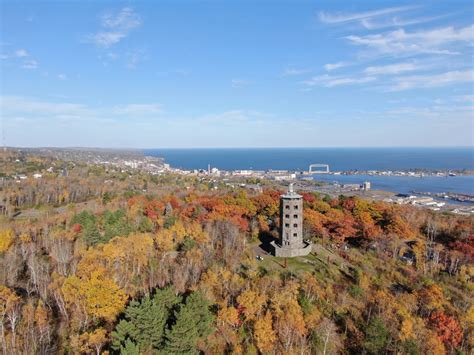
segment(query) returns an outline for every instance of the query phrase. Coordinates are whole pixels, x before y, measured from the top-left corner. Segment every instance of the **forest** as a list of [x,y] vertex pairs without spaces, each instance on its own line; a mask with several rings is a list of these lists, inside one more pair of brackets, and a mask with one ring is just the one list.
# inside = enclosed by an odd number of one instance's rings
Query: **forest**
[[[265,186],[262,193],[194,177],[185,177],[171,174],[156,176],[137,171],[123,171],[92,164],[70,163],[31,156],[7,156],[1,166],[3,177],[0,183],[0,341],[2,354],[399,354],[471,354],[474,350],[474,244],[473,217],[456,215],[344,196],[334,197],[304,192],[304,234],[315,246],[310,256],[283,260],[264,253],[263,244],[278,236],[280,195],[284,186]],[[20,182],[5,177],[22,169],[43,171],[42,179],[29,178]],[[56,174],[64,169],[69,170],[67,175]],[[51,174],[44,170],[53,165]]]

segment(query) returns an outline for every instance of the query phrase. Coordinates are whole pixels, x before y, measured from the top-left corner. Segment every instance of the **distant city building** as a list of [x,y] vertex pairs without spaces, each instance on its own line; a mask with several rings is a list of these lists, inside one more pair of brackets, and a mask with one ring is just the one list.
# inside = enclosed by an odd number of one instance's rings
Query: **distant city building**
[[286,194],[281,195],[280,200],[280,216],[279,245],[274,241],[271,243],[274,249],[274,255],[278,257],[290,257],[308,255],[312,249],[311,244],[303,240],[303,198],[293,190],[293,184],[290,184]]
[[[311,174],[325,173],[329,173],[329,165],[325,164],[313,164],[309,165],[308,173]],[[320,169],[325,169],[323,170],[316,170],[313,168]]]
[[286,175],[278,175],[270,177],[272,178],[276,181],[285,181],[292,180],[296,179],[296,174],[290,174]]
[[254,172],[255,171],[249,170],[235,170],[233,173],[233,175],[238,176],[251,176]]
[[360,184],[343,184],[341,188],[347,191],[356,191],[360,190],[361,186]]

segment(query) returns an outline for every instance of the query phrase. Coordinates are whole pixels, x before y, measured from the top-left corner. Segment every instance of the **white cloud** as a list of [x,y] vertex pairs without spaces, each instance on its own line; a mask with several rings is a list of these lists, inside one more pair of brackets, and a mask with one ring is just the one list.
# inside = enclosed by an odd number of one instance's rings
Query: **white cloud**
[[376,78],[374,77],[366,76],[368,77],[356,78],[349,78],[351,77],[343,78],[336,78],[338,79],[329,80],[326,84],[327,87],[332,87],[344,85],[360,84],[370,82],[376,80]]
[[305,74],[311,71],[310,69],[306,68],[298,68],[290,67],[292,68],[287,68],[283,71],[282,76],[295,76]]
[[397,63],[393,64],[381,66],[371,66],[366,68],[363,72],[369,75],[378,75],[397,74],[421,69],[423,68],[412,63]]
[[30,98],[15,96],[2,96],[0,99],[0,106],[5,113],[32,113],[40,115],[44,114],[46,115],[69,114],[73,113],[78,115],[90,113],[85,106],[77,104],[67,103],[54,103]]
[[34,69],[38,68],[38,62],[35,60],[25,60],[21,65],[22,68],[27,69]]
[[61,73],[61,74],[58,75],[58,79],[61,80],[65,80],[69,79],[67,77],[67,75]]
[[433,105],[435,106],[421,107],[402,107],[384,112],[384,115],[396,118],[417,118],[415,119],[423,118],[427,118],[431,119],[438,118],[443,118],[449,120],[458,120],[469,119],[472,115],[473,106],[443,105]]
[[331,14],[323,12],[319,12],[319,18],[321,22],[327,23],[334,24],[347,22],[366,19],[390,14],[397,13],[409,10],[416,8],[415,6],[404,6],[400,7],[394,7],[371,11],[356,13],[348,13],[344,14],[340,13],[336,14]]
[[446,86],[454,84],[470,82],[474,82],[474,70],[470,69],[471,70],[457,71],[452,71],[439,74],[431,75],[419,76],[411,76],[399,77],[394,80],[397,83],[389,89],[393,91],[398,91],[416,88],[429,88]]
[[24,58],[29,56],[29,53],[24,49],[20,49],[16,51],[15,52],[15,56],[19,58]]
[[456,101],[465,102],[467,102],[474,103],[474,95],[463,95],[455,97]]
[[99,32],[95,34],[94,34],[92,38],[92,41],[98,46],[107,48],[119,42],[124,38],[125,38],[127,34],[123,32]]
[[174,73],[181,76],[188,76],[190,73],[190,71],[186,69],[177,69],[172,72]]
[[66,119],[87,120],[123,119],[126,118],[148,118],[152,115],[157,115],[163,112],[161,105],[156,103],[142,104],[129,104],[116,106],[102,107],[92,107],[80,104],[64,102],[51,102],[32,98],[17,96],[2,96],[0,99],[0,108],[5,116],[20,116],[25,117],[30,116],[34,118],[41,118],[62,120]]
[[339,62],[335,63],[329,63],[324,65],[324,69],[327,71],[330,71],[338,69],[350,65],[350,63],[344,62]]
[[127,67],[130,69],[135,69],[138,63],[142,61],[147,59],[147,56],[145,52],[141,50],[135,50],[127,53],[126,54]]
[[452,50],[451,46],[457,43],[464,44],[471,44],[474,40],[474,25],[457,29],[449,27],[427,30],[422,30],[414,32],[407,32],[403,29],[389,32],[372,35],[359,36],[351,35],[346,37],[353,45],[363,46],[383,54],[420,54],[424,53],[447,54],[458,54],[458,52]]
[[437,16],[435,17],[414,18],[410,19],[400,19],[397,17],[392,17],[389,19],[384,21],[376,22],[367,18],[360,21],[363,27],[370,30],[386,28],[391,27],[398,27],[414,25],[433,21],[442,18],[446,16]]
[[117,54],[113,52],[110,52],[106,54],[107,58],[109,58],[111,60],[115,60],[119,57],[118,54]]
[[326,74],[324,75],[312,77],[310,80],[307,80],[302,83],[308,86],[315,86],[319,85],[330,88],[333,87],[347,85],[361,84],[369,82],[376,80],[376,78],[371,76],[366,76],[358,78],[356,77],[349,77],[331,76]]
[[128,7],[124,7],[117,13],[108,13],[102,16],[102,26],[106,28],[125,30],[129,30],[138,27],[141,23],[141,19],[139,15],[134,12],[133,8]]
[[19,66],[20,68],[27,69],[37,69],[39,65],[38,61],[34,59],[26,49],[18,49],[9,53],[4,53],[0,55],[0,60],[11,60],[14,64]]
[[110,12],[101,17],[101,24],[102,30],[90,36],[89,35],[89,40],[97,45],[97,46],[107,48],[118,43],[123,39],[127,37],[131,30],[141,25],[141,19],[139,15],[135,13],[133,9],[129,7],[124,7],[118,12],[114,13]]
[[162,113],[162,106],[158,104],[130,104],[124,105],[114,107],[111,111],[115,114],[135,116],[147,115],[154,114],[158,114]]

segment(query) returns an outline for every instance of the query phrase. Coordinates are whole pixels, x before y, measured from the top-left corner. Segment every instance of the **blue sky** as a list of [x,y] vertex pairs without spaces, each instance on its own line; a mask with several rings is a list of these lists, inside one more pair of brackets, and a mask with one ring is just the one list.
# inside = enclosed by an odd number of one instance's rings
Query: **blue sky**
[[154,148],[167,147],[277,147],[386,146],[473,146],[474,58],[474,7],[469,1],[409,2],[371,1],[354,3],[347,1],[217,1],[112,1],[1,1],[1,56],[0,99],[3,136],[9,146],[73,146]]

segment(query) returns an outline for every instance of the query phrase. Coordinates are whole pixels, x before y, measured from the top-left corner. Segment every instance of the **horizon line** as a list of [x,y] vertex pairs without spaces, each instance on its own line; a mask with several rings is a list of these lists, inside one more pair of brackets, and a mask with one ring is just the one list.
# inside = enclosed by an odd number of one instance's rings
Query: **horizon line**
[[382,149],[440,149],[454,149],[458,148],[469,149],[474,149],[474,145],[470,146],[462,145],[456,146],[452,145],[442,146],[415,146],[407,145],[405,146],[307,146],[292,146],[288,147],[280,146],[258,147],[249,146],[243,147],[222,146],[216,147],[150,147],[146,148],[142,147],[105,147],[83,146],[3,146],[4,149],[99,149],[103,150],[107,149],[112,150],[133,150],[137,151],[152,150],[188,150],[211,149]]

